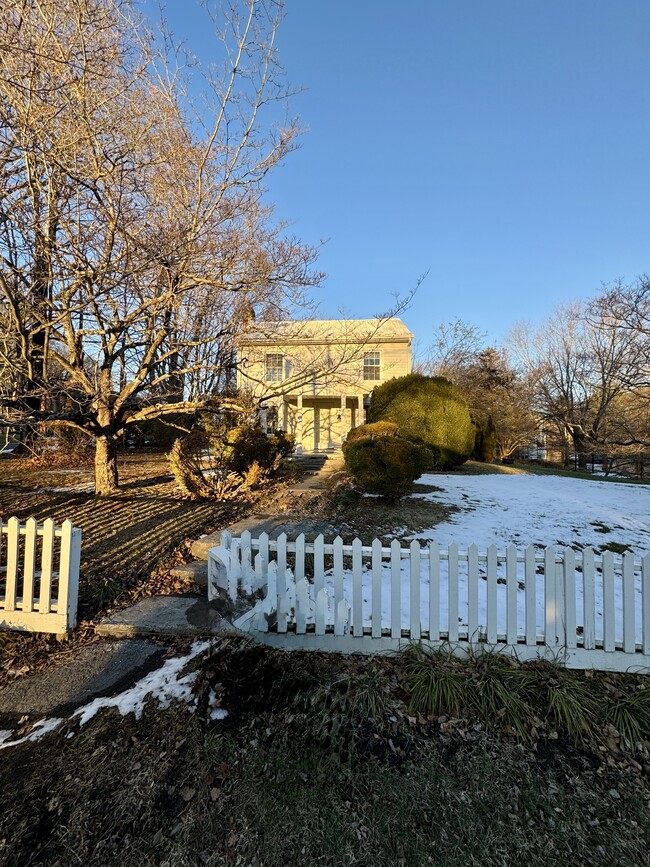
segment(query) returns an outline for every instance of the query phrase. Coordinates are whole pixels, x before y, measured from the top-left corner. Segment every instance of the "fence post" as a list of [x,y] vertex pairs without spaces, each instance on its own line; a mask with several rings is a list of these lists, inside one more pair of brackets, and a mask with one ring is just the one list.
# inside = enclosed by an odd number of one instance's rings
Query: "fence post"
[[642,560],[641,588],[642,600],[642,650],[644,654],[650,655],[650,554],[646,554]]

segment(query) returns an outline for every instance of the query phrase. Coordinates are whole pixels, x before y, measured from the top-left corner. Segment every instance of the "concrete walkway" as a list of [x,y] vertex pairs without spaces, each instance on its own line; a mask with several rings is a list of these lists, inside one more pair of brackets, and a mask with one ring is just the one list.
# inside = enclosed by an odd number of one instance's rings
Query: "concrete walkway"
[[128,641],[104,641],[84,646],[74,653],[66,661],[30,676],[21,678],[0,690],[0,728],[11,727],[24,715],[43,717],[68,715],[76,708],[99,696],[111,695],[126,689],[147,673],[159,667],[165,654],[165,648],[141,639]]

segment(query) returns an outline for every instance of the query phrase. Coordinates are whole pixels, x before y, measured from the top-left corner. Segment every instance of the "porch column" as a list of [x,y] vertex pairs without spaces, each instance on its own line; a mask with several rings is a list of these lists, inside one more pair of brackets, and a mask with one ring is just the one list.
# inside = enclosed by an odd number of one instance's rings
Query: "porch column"
[[356,426],[360,426],[365,423],[364,410],[364,395],[359,393],[358,398],[358,404],[356,422]]
[[341,444],[346,436],[348,431],[346,402],[347,398],[346,395],[341,395],[341,404],[340,413],[341,419],[340,434],[340,438]]
[[266,405],[262,405],[260,408],[259,418],[260,420],[260,425],[263,431],[266,433],[268,428],[268,410]]
[[288,401],[283,398],[282,401],[282,427],[285,432],[288,432],[289,428],[288,407]]
[[295,450],[297,454],[303,454],[303,436],[304,432],[303,425],[303,397],[300,393],[297,398],[296,434],[296,445]]

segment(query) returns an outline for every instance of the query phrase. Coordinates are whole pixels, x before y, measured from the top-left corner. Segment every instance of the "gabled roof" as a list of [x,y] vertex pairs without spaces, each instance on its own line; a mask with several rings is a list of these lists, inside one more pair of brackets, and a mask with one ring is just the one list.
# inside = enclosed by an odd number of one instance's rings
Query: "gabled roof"
[[409,341],[413,338],[412,334],[399,318],[382,319],[368,319],[287,320],[271,322],[264,321],[251,323],[251,331],[240,337],[240,343],[353,343],[369,341]]

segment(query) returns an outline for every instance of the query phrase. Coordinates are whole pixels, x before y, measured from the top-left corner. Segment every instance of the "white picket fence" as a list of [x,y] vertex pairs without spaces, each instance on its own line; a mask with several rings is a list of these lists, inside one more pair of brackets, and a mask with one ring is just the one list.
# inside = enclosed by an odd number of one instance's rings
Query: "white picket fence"
[[583,550],[527,547],[523,552],[512,545],[500,553],[494,545],[480,552],[475,544],[462,551],[453,543],[443,551],[436,542],[422,548],[416,541],[405,549],[396,539],[388,549],[378,540],[365,547],[358,539],[346,546],[339,537],[327,544],[321,536],[308,543],[302,534],[292,543],[283,535],[273,542],[265,533],[253,540],[248,532],[235,539],[227,532],[222,534],[221,545],[209,550],[208,592],[211,599],[222,589],[235,599],[239,592],[263,596],[236,625],[258,634],[266,642],[281,646],[371,652],[396,648],[408,641],[424,640],[434,645],[448,643],[461,653],[471,646],[490,646],[524,659],[541,657],[557,659],[570,667],[606,670],[650,670],[650,553],[640,558],[629,552],[621,555]]
[[67,520],[58,528],[50,518],[41,525],[32,517],[22,525],[17,517],[12,517],[6,522],[0,521],[0,627],[36,632],[63,633],[72,630],[76,624],[81,543],[82,531]]

